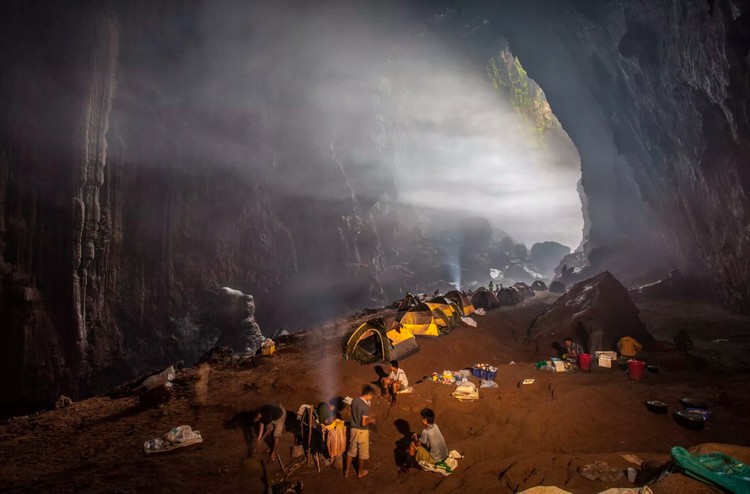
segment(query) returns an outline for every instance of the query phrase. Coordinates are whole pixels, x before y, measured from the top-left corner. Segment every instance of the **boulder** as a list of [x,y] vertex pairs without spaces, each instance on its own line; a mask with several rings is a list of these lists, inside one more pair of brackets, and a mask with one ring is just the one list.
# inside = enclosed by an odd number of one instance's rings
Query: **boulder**
[[58,409],[65,408],[73,404],[73,400],[71,398],[64,395],[60,395],[60,397],[56,401],[53,408]]
[[624,336],[630,336],[642,343],[646,349],[652,348],[654,340],[639,317],[639,311],[629,296],[626,288],[609,272],[603,272],[596,276],[576,284],[557,300],[548,311],[537,319],[529,330],[526,340],[527,344],[536,346],[537,351],[547,356],[554,353],[550,348],[558,348],[565,336],[569,336],[584,347],[586,351],[592,353],[598,350],[617,350],[616,343]]
[[254,319],[255,305],[253,296],[225,286],[220,291],[220,303],[221,307],[219,325],[221,329],[221,333],[216,344],[217,347],[228,347],[237,353],[253,355],[259,350],[264,339],[259,326]]

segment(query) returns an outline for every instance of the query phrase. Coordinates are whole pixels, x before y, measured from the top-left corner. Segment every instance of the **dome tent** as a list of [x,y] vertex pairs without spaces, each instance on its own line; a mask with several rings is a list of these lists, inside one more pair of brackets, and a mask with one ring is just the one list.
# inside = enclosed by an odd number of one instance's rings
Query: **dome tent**
[[386,329],[386,325],[390,326],[394,323],[389,323],[380,318],[376,318],[363,323],[353,331],[346,344],[345,353],[345,358],[356,360],[364,364],[392,360],[401,360],[419,351],[419,345],[411,332],[404,328],[400,327],[389,330]]

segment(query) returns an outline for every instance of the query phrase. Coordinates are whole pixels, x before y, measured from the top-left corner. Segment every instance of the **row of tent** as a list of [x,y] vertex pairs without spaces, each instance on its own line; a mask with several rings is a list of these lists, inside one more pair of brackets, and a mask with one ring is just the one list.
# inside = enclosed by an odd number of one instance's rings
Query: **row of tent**
[[382,360],[400,360],[418,351],[419,347],[415,337],[438,337],[447,334],[460,325],[464,324],[461,318],[474,314],[475,309],[466,293],[453,290],[445,295],[422,301],[412,295],[408,295],[400,302],[398,312],[392,316],[372,319],[359,326],[351,335],[346,344],[345,355],[346,359],[354,359],[363,363],[370,363]]
[[470,296],[466,293],[455,290],[429,300],[423,301],[409,293],[398,305],[398,311],[395,315],[372,319],[360,325],[347,340],[344,357],[366,363],[371,363],[383,360],[400,360],[420,350],[415,337],[439,337],[449,333],[458,326],[464,324],[461,318],[474,314],[477,307],[489,310],[502,306],[516,304],[539,291],[548,289],[543,282],[537,281],[530,287],[524,283],[517,283],[512,287],[503,288],[498,291],[498,295],[484,288],[480,288]]
[[530,286],[522,282],[516,283],[512,286],[501,288],[495,292],[486,289],[481,287],[472,295],[471,300],[472,304],[476,307],[488,310],[503,306],[511,306],[521,302],[527,298],[535,296],[535,291],[547,291],[545,283],[540,280],[537,280]]

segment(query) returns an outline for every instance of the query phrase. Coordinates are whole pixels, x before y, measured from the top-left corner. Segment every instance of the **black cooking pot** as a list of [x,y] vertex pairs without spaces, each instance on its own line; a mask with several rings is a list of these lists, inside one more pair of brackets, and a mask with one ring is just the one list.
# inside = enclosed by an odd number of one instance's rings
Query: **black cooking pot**
[[657,373],[659,372],[659,368],[657,365],[653,365],[647,365],[646,368],[649,371],[653,373]]
[[675,421],[680,425],[688,429],[693,430],[702,430],[705,425],[705,417],[698,413],[690,412],[681,410],[673,412],[673,417]]
[[656,400],[648,400],[644,402],[648,410],[654,413],[661,414],[666,414],[668,410],[668,404],[664,402]]
[[684,398],[679,401],[684,407],[689,408],[698,408],[706,410],[709,408],[708,403],[704,401],[699,399],[689,398]]

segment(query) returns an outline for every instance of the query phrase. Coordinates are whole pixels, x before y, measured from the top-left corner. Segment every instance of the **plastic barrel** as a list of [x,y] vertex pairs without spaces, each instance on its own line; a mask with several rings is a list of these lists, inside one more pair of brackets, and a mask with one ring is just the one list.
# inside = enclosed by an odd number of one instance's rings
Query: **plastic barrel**
[[592,354],[583,353],[579,355],[578,363],[580,370],[584,372],[591,372]]
[[628,367],[627,372],[630,378],[634,380],[640,380],[644,378],[645,374],[645,362],[638,360],[632,359],[627,361],[627,365]]

